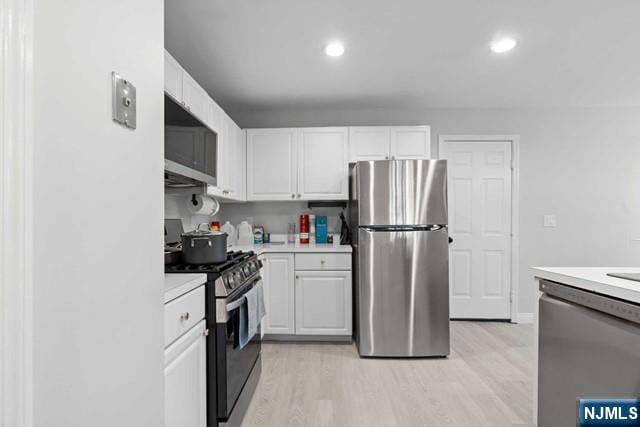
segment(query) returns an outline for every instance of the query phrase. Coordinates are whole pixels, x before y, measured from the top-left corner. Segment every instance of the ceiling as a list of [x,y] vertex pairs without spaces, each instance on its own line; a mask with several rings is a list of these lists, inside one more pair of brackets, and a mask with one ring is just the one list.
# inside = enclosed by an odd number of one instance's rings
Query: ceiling
[[[636,0],[446,0],[386,0],[165,0],[165,42],[167,48],[226,111],[309,108],[515,108],[610,106],[640,106],[640,1]],[[488,43],[501,34],[518,39],[518,46],[511,52],[500,55],[490,52]],[[347,51],[340,59],[324,56],[323,45],[334,39],[342,40]]]

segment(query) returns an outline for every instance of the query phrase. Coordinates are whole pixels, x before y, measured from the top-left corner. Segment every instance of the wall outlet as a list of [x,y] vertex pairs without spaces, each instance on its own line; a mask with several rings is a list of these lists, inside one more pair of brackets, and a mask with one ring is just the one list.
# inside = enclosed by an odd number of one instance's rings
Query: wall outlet
[[543,218],[543,226],[546,227],[550,227],[552,228],[557,226],[557,222],[556,215],[544,215]]

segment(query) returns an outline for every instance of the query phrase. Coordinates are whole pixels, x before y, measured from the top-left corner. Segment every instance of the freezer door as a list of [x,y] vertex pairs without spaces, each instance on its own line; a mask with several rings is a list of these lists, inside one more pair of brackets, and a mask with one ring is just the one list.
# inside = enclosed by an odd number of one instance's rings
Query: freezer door
[[447,215],[446,160],[392,160],[388,161],[378,161],[358,162],[356,169],[357,177],[358,225],[420,225],[435,224],[444,225],[448,224]]
[[433,231],[386,231],[361,228],[358,232],[359,236],[357,287],[358,319],[357,344],[361,356],[403,357],[444,356],[449,354],[449,300],[448,277],[448,233],[446,227]]

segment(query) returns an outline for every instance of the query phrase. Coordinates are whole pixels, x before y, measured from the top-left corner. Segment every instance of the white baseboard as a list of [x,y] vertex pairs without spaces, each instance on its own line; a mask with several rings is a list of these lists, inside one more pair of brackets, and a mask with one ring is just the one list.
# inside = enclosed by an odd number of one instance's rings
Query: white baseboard
[[518,313],[516,320],[516,323],[521,324],[530,324],[534,323],[534,313]]

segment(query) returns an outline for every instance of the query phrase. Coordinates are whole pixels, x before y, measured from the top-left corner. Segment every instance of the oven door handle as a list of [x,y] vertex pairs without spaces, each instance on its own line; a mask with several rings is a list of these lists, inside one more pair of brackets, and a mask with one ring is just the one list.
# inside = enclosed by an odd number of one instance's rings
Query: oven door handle
[[225,306],[228,313],[236,309],[242,305],[246,298],[244,295]]

